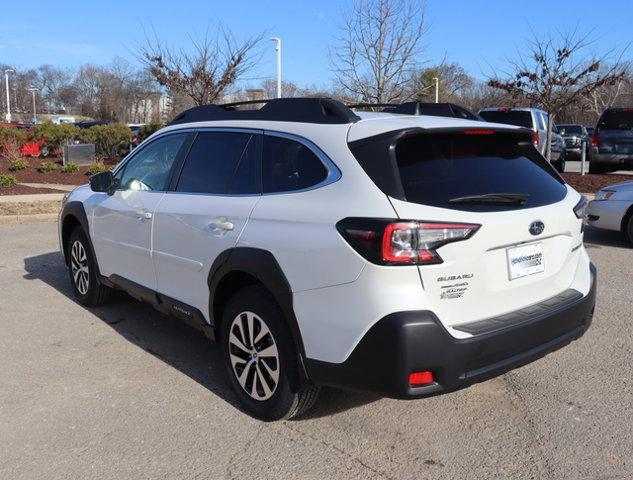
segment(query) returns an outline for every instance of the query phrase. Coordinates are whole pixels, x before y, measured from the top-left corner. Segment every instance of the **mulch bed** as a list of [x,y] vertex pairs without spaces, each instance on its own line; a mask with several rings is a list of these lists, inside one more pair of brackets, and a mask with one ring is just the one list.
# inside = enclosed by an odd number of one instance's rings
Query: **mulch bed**
[[616,183],[633,180],[633,175],[609,174],[588,174],[583,176],[579,173],[563,173],[562,175],[566,182],[579,192],[586,193],[594,193],[606,186]]
[[44,193],[63,193],[63,191],[47,188],[34,188],[22,185],[14,185],[12,186],[0,186],[0,196],[13,195],[35,194]]
[[[14,175],[19,183],[43,183],[73,185],[80,185],[88,183],[88,166],[81,166],[79,171],[74,173],[64,173],[61,171],[62,165],[62,159],[59,157],[50,157],[46,158],[24,158],[31,165],[26,169],[13,172],[9,170],[9,161],[4,158],[0,158],[0,174]],[[37,169],[40,163],[46,161],[56,163],[57,169],[51,172],[45,173],[40,173]],[[115,159],[103,162],[107,165],[116,165]]]

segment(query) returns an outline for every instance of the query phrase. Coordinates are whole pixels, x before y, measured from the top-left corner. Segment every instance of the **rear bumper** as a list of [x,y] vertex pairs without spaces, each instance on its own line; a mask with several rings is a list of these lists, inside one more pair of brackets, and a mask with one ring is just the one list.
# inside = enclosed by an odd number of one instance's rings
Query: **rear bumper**
[[594,149],[591,154],[591,161],[595,163],[599,163],[607,165],[633,167],[633,154],[621,154],[599,153]]
[[[547,301],[522,311],[520,322],[511,322],[510,326],[492,329],[485,334],[486,325],[479,325],[474,328],[484,332],[465,339],[457,339],[450,335],[431,311],[398,312],[384,317],[369,330],[344,363],[330,363],[306,358],[306,368],[309,378],[319,384],[369,391],[393,398],[415,398],[454,391],[494,377],[533,361],[564,346],[583,335],[590,325],[594,311],[596,290],[596,268],[591,264],[591,288],[587,295],[572,298],[560,305]],[[413,388],[408,383],[408,374],[417,371],[433,371],[435,383]]]

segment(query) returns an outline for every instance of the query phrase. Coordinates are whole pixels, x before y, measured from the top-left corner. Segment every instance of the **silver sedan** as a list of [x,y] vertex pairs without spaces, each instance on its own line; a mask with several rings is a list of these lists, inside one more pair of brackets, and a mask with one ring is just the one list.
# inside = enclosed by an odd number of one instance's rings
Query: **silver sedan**
[[594,227],[623,232],[630,243],[633,243],[633,181],[624,182],[610,185],[597,192],[596,197],[590,204],[588,208],[588,224]]

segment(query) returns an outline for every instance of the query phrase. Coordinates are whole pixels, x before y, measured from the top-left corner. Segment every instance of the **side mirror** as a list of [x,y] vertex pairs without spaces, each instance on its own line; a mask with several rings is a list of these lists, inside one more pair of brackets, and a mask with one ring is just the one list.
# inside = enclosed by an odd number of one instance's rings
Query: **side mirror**
[[91,176],[89,181],[90,183],[91,190],[95,192],[104,192],[110,194],[114,191],[115,183],[113,175],[111,171],[105,171]]

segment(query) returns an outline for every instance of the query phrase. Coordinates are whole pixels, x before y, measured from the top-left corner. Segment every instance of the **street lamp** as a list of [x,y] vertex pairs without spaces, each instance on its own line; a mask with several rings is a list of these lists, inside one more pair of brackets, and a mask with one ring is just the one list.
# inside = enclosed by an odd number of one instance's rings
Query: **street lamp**
[[40,90],[34,86],[30,86],[27,90],[31,92],[32,93],[33,113],[33,123],[35,124],[37,123],[36,108],[36,100],[35,93]]
[[435,77],[434,76],[433,80],[435,83],[435,103],[439,103],[439,78]]
[[5,78],[6,100],[6,120],[9,124],[11,122],[10,101],[9,85],[9,81],[8,74],[11,73],[15,72],[14,70],[9,68],[10,69],[5,69]]
[[277,85],[277,98],[281,98],[281,39],[278,37],[273,37],[269,40],[276,42],[276,48],[275,46],[277,65],[276,69]]

